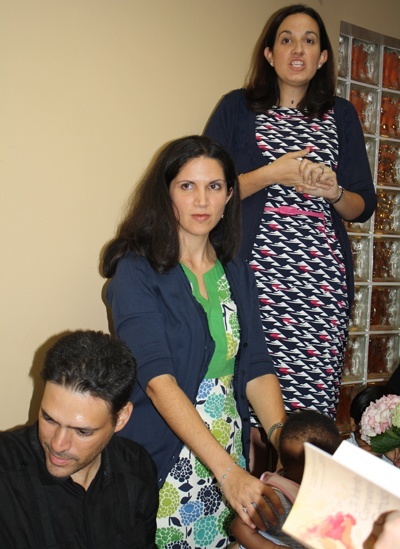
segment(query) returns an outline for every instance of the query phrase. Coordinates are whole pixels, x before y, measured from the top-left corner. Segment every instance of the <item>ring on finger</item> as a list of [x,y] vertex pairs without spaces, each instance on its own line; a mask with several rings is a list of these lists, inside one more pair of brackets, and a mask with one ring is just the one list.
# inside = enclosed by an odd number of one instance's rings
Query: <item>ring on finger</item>
[[255,505],[252,503],[254,502],[249,502],[247,505],[242,508],[243,510],[243,512],[247,513],[248,511],[247,512],[247,507]]

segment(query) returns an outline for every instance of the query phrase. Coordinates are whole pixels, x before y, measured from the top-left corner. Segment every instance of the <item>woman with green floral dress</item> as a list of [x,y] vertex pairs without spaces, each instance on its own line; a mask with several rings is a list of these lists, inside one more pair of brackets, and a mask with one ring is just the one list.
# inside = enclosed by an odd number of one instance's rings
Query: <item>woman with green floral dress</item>
[[262,528],[261,512],[273,521],[275,517],[264,496],[279,510],[280,504],[272,490],[247,472],[250,440],[249,401],[275,446],[285,417],[280,389],[266,347],[260,320],[254,275],[244,261],[235,259],[240,243],[240,201],[237,178],[231,160],[222,147],[205,137],[192,136],[176,140],[165,147],[137,188],[129,211],[116,236],[105,248],[102,261],[103,274],[111,279],[106,292],[116,333],[128,344],[137,362],[138,382],[132,396],[134,408],[130,422],[121,434],[137,441],[145,447],[157,465],[160,489],[156,543],[158,548],[196,548],[227,547],[230,542],[229,527],[233,514],[238,513],[250,525]]

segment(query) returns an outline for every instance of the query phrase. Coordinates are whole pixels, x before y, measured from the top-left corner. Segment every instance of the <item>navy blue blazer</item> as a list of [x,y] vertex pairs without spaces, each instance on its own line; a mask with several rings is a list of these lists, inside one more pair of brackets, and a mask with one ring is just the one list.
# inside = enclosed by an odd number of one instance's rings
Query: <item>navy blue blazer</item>
[[[131,253],[119,261],[116,272],[107,288],[106,296],[111,308],[115,332],[130,348],[137,362],[138,380],[132,396],[134,409],[129,422],[120,434],[143,445],[157,465],[159,485],[163,484],[166,477],[178,459],[183,444],[159,414],[145,392],[148,382],[154,377],[164,374],[169,374],[175,377],[179,386],[194,404],[199,386],[205,375],[215,347],[208,328],[206,313],[193,296],[190,284],[180,265],[162,274],[156,272],[144,258]],[[268,353],[260,318],[257,288],[253,272],[244,260],[238,259],[223,265],[237,309],[240,328],[240,344],[235,364],[233,384],[239,414],[243,421],[242,439],[245,456],[248,463],[250,440],[250,426],[248,402],[246,396],[246,386],[249,381],[265,374],[276,374]]]
[[[232,157],[238,174],[252,171],[266,164],[266,160],[256,142],[255,133],[256,113],[248,108],[243,89],[237,89],[224,96],[216,107],[207,124],[204,133],[222,145]],[[334,116],[338,132],[339,154],[337,169],[338,183],[346,189],[359,194],[365,202],[365,208],[361,215],[352,221],[361,223],[367,221],[372,215],[376,207],[377,200],[365,147],[364,137],[357,113],[353,105],[345,99],[336,96],[334,106]],[[243,230],[243,241],[240,255],[247,260],[250,259],[253,246],[260,225],[268,187],[250,196],[242,201]],[[354,296],[354,279],[352,255],[349,239],[341,218],[332,205],[331,209],[334,228],[342,249],[346,270],[347,284],[350,302]]]

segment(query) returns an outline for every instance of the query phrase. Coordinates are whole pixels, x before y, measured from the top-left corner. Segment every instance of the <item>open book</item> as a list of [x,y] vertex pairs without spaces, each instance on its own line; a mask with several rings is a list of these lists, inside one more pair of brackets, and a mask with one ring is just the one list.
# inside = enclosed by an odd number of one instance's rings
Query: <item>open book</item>
[[307,443],[305,445],[305,470],[300,489],[292,509],[283,527],[284,531],[306,547],[313,549],[362,549],[364,540],[369,536],[374,522],[383,511],[400,510],[400,469],[345,441],[343,441],[333,456]]

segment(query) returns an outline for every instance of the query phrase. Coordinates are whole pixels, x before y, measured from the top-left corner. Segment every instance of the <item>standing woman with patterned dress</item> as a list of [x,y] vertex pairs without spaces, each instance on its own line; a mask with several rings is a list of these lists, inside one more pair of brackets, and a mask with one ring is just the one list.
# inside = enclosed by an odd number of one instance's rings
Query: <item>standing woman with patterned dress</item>
[[130,348],[137,362],[138,382],[132,397],[134,408],[131,420],[120,434],[142,443],[157,464],[160,495],[156,539],[158,548],[195,548],[226,547],[229,542],[229,529],[233,508],[247,524],[262,527],[261,512],[274,520],[275,516],[263,496],[279,509],[281,504],[271,489],[247,472],[250,432],[248,399],[257,412],[275,447],[285,415],[279,383],[267,350],[261,324],[255,278],[246,261],[235,259],[241,234],[239,185],[232,160],[221,146],[205,136],[192,136],[173,141],[161,151],[148,173],[136,188],[130,208],[116,236],[104,249],[101,270],[110,279],[106,295],[111,308],[115,332]]
[[258,43],[246,87],[229,93],[219,102],[206,127],[205,133],[223,145],[234,160],[241,188],[244,239],[241,254],[248,260],[256,275],[262,321],[267,344],[280,381],[286,410],[290,411],[310,407],[334,418],[336,414],[348,329],[349,307],[354,293],[352,260],[349,242],[342,220],[364,222],[370,218],[376,206],[376,196],[366,153],[362,131],[355,109],[348,101],[334,96],[335,80],[332,48],[323,21],[316,11],[303,5],[293,5],[277,11],[268,22]]

